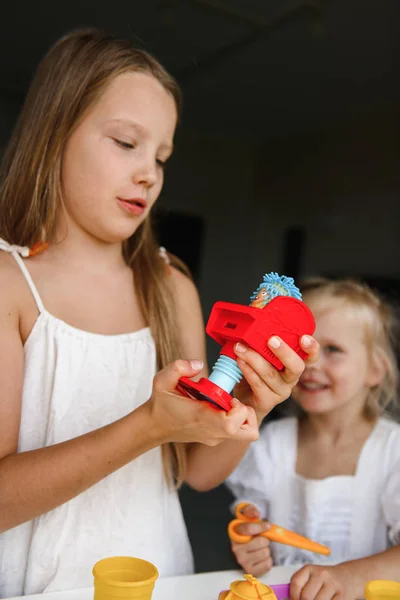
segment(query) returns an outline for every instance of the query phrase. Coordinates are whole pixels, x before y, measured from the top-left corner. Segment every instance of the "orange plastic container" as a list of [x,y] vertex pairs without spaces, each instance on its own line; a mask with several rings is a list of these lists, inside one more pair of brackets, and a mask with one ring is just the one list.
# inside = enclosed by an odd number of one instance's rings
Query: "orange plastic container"
[[116,556],[100,560],[93,566],[94,586],[94,600],[118,600],[122,599],[147,600],[151,599],[156,579],[158,578],[158,572],[156,567],[151,563],[142,559],[133,557]]
[[276,596],[273,590],[268,586],[262,583],[253,576],[249,574],[244,575],[245,580],[237,580],[231,583],[230,590],[225,590],[219,594],[218,599],[219,600],[276,600]]
[[397,582],[385,580],[375,580],[367,583],[364,593],[365,597],[365,600],[400,600],[400,582]]

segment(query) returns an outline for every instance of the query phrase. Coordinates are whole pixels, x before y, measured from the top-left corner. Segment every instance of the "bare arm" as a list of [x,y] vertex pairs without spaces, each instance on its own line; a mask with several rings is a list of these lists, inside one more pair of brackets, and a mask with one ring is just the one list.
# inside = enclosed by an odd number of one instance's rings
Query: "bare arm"
[[396,546],[378,554],[362,559],[355,560],[344,563],[341,566],[348,574],[353,583],[355,597],[363,597],[365,586],[368,581],[382,579],[396,581],[400,581],[400,546]]
[[149,416],[145,409],[141,407],[127,416],[107,426],[66,442],[27,452],[4,455],[0,461],[0,531],[8,529],[51,510],[71,499],[130,461],[159,444],[156,436],[150,437],[148,433],[149,427]]
[[290,584],[291,600],[301,600],[306,597],[312,600],[318,597],[319,591],[323,588],[327,596],[340,600],[355,600],[364,596],[364,589],[368,581],[377,580],[385,580],[400,581],[400,546],[396,546],[385,551],[365,558],[349,561],[333,566],[306,565],[293,575]]

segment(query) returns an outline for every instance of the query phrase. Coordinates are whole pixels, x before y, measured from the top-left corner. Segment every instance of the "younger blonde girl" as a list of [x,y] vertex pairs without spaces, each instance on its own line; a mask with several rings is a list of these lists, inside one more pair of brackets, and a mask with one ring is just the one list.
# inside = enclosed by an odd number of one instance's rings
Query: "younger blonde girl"
[[313,312],[316,320],[316,338],[321,348],[319,360],[306,368],[292,394],[300,415],[267,424],[258,441],[251,446],[244,459],[226,482],[238,501],[246,500],[250,503],[246,510],[248,515],[265,518],[331,547],[331,554],[329,558],[280,544],[269,544],[265,538],[256,535],[269,526],[265,523],[241,525],[242,532],[256,536],[247,544],[232,544],[238,561],[246,571],[258,575],[269,569],[272,564],[306,565],[293,576],[291,583],[291,600],[352,600],[362,596],[365,584],[369,579],[400,579],[400,426],[385,414],[385,407],[397,398],[398,370],[393,345],[395,319],[392,310],[380,297],[365,285],[354,280],[311,280],[303,286],[303,299]]

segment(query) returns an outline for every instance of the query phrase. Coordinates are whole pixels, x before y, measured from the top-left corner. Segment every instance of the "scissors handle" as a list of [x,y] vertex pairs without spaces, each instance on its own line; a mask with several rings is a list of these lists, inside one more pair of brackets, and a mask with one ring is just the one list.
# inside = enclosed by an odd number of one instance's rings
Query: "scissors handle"
[[[327,556],[330,555],[330,550],[328,547],[313,541],[306,537],[286,529],[275,524],[271,524],[270,529],[259,534],[259,535],[272,541],[303,549]],[[238,543],[246,543],[250,542],[253,536],[249,535],[244,535],[237,532],[236,527],[247,522],[262,522],[259,520],[246,517],[241,511],[248,503],[241,503],[237,505],[235,512],[237,518],[232,520],[228,526],[228,534],[231,540]]]
[[229,522],[228,527],[228,534],[230,539],[235,542],[240,543],[246,543],[250,542],[253,536],[249,535],[244,535],[240,534],[236,531],[236,527],[244,523],[245,521],[241,519],[234,519]]
[[249,535],[242,535],[237,532],[236,527],[246,522],[260,522],[260,520],[256,518],[251,518],[244,515],[242,511],[248,504],[247,502],[242,502],[235,506],[235,513],[236,519],[233,519],[228,525],[228,534],[231,540],[240,543],[247,543],[251,540],[253,536]]

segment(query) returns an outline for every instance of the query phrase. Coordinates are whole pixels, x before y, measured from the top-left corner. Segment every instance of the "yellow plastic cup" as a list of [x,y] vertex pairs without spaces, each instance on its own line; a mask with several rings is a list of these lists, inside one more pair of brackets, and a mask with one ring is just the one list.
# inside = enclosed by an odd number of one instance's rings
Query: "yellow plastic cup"
[[133,598],[136,600],[150,600],[151,598],[155,582],[158,577],[158,572],[156,567],[151,563],[140,558],[120,556],[101,559],[93,566],[94,586],[94,600],[116,600]]
[[365,596],[365,600],[400,600],[400,582],[397,582],[385,580],[376,580],[368,582],[365,588],[364,594]]

